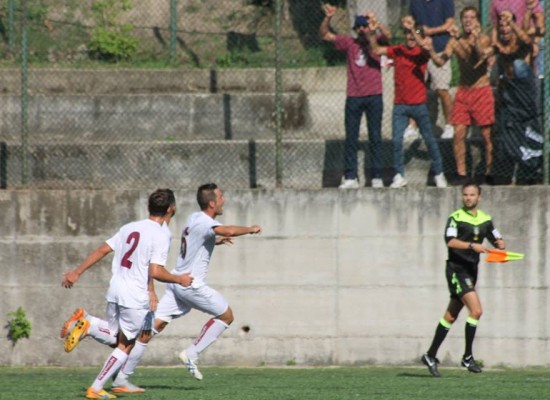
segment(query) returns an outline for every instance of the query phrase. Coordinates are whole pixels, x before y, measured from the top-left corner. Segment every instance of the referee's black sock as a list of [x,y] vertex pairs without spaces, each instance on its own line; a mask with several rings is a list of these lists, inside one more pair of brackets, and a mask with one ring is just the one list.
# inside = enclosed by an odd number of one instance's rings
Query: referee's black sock
[[432,343],[427,353],[431,357],[435,357],[440,346],[444,340],[452,325],[452,324],[447,321],[442,317],[437,327],[435,333]]
[[472,348],[478,322],[479,321],[471,317],[466,318],[465,333],[465,351],[464,356],[465,358],[472,355]]

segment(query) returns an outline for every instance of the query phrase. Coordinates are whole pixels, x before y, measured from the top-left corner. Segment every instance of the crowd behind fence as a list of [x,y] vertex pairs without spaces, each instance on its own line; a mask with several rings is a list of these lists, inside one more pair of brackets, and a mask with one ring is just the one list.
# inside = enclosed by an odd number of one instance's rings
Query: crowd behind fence
[[[0,104],[0,187],[71,188],[130,188],[163,185],[175,188],[195,187],[205,181],[215,181],[229,188],[304,188],[339,187],[346,175],[345,107],[347,82],[345,53],[323,38],[320,30],[326,15],[319,1],[260,0],[224,1],[202,0],[131,1],[127,0],[6,0],[0,7],[2,90]],[[494,152],[489,184],[548,184],[550,86],[541,68],[550,65],[548,51],[538,57],[538,69],[528,85],[515,85],[515,80],[503,90],[502,75],[491,57],[487,71],[496,100],[496,120],[491,130]],[[370,3],[375,6],[376,17],[392,34],[387,47],[407,42],[400,18],[409,13],[409,0],[362,1],[328,0],[337,10],[329,23],[332,34],[354,35],[352,28],[356,14],[365,14]],[[380,179],[388,187],[395,175],[392,120],[396,67],[389,58],[381,58],[382,108]],[[403,158],[409,186],[435,185],[429,148],[413,128],[404,137]],[[434,90],[429,90],[427,103],[433,133],[442,158],[442,170],[450,184],[457,175],[453,137],[449,134],[442,100]],[[487,182],[485,141],[478,126],[467,130],[465,163],[469,176]],[[372,186],[372,157],[366,121],[362,118],[357,149],[358,186]],[[460,11],[468,5],[479,9],[482,31],[492,38],[491,0],[455,1],[454,22],[461,29]],[[458,60],[452,56],[450,94],[453,99],[460,81]],[[550,4],[545,3],[547,27]],[[548,32],[538,36],[548,42]]]

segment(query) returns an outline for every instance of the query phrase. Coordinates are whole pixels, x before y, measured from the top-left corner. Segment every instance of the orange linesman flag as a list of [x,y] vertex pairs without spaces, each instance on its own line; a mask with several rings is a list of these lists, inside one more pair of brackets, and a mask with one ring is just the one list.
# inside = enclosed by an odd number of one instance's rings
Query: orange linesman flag
[[509,252],[502,250],[493,249],[488,251],[488,255],[485,260],[486,263],[504,263],[510,261],[514,261],[521,260],[525,257],[523,253],[519,253]]

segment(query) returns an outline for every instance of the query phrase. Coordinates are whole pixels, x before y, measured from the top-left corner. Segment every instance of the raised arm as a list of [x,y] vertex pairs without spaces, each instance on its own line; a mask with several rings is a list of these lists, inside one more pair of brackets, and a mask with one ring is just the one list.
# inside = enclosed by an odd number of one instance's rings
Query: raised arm
[[531,44],[532,40],[530,36],[519,26],[516,23],[513,19],[513,14],[509,11],[503,11],[500,16],[504,24],[508,24],[511,28],[514,33],[518,38],[522,42],[526,44]]
[[330,27],[330,22],[332,18],[335,14],[337,9],[336,7],[330,4],[322,4],[322,8],[325,14],[325,16],[320,26],[319,35],[322,40],[330,42],[334,42],[336,38],[335,34],[331,32]]
[[[383,39],[389,43],[392,37],[392,34],[390,30],[384,24],[377,20],[375,15],[372,11],[368,11],[365,16],[369,21],[374,20],[377,22],[377,28],[380,33],[381,34]],[[369,27],[370,29],[370,25],[369,23]]]
[[387,55],[387,46],[380,46],[377,39],[376,35],[376,31],[380,28],[380,24],[373,13],[369,13],[369,32],[367,36],[371,50],[374,54],[379,55]]

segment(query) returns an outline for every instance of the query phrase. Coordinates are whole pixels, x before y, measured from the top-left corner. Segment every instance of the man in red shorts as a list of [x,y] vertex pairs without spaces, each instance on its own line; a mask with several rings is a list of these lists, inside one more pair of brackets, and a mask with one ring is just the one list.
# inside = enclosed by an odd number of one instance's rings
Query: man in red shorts
[[463,185],[469,179],[466,164],[466,145],[465,141],[469,125],[480,126],[481,133],[485,146],[485,177],[490,176],[491,168],[493,147],[491,137],[491,128],[495,121],[494,98],[488,74],[488,67],[485,51],[491,47],[491,41],[489,37],[481,32],[479,13],[475,7],[468,6],[461,11],[460,16],[463,32],[458,36],[458,30],[455,26],[451,30],[452,37],[442,53],[436,53],[430,43],[426,42],[427,48],[430,52],[430,56],[436,65],[443,65],[454,53],[457,57],[460,73],[460,83],[453,103],[451,122],[454,127],[455,133],[453,140],[453,151],[456,163],[457,176],[452,184]]

